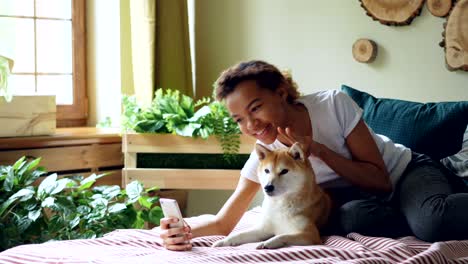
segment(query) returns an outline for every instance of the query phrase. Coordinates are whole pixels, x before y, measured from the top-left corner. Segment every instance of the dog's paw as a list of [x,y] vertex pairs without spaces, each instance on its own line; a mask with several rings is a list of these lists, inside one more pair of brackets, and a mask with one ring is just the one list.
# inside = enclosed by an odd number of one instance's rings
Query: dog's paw
[[257,249],[275,249],[283,247],[286,245],[284,242],[279,239],[272,239],[259,243],[256,248]]
[[236,246],[232,241],[226,238],[221,240],[214,242],[216,243],[213,243],[212,247],[221,247]]

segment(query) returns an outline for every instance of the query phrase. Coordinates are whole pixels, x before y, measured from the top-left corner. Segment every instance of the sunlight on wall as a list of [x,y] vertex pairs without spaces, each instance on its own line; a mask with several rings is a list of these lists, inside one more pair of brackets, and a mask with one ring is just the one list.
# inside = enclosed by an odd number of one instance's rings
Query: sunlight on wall
[[111,118],[113,127],[120,124],[121,71],[120,64],[121,57],[120,52],[120,2],[112,0],[89,0],[87,3],[87,51],[89,112],[90,114],[88,121],[88,126],[95,126],[97,122],[103,121],[108,116]]

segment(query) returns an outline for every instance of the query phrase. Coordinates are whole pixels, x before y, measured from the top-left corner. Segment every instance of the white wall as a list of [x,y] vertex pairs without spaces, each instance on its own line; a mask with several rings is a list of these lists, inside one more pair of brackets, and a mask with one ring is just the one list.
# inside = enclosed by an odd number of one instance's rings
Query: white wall
[[[438,44],[442,39],[443,24],[445,19],[433,17],[424,6],[421,16],[416,17],[409,26],[397,27],[385,26],[367,17],[358,0],[332,0],[322,1],[300,0],[198,0],[195,2],[196,18],[196,34],[197,90],[205,89],[202,95],[210,95],[212,84],[223,69],[239,61],[249,59],[261,59],[266,60],[282,68],[290,68],[303,93],[327,89],[339,89],[341,84],[346,84],[380,97],[387,97],[424,102],[433,101],[468,100],[468,72],[449,72],[445,67],[443,50]],[[191,191],[190,196],[188,214],[215,213],[229,196],[230,192],[208,191]],[[352,45],[357,38],[369,38],[377,42],[379,50],[376,60],[370,64],[360,64],[353,59],[351,51]]]

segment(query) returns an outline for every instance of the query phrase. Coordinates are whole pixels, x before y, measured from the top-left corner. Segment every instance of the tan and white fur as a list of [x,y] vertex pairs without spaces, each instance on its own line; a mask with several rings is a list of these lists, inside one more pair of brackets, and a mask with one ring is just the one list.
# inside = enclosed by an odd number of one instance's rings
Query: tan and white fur
[[247,243],[259,242],[257,249],[267,248],[271,249],[294,245],[314,245],[322,243],[318,229],[326,223],[331,209],[331,201],[327,194],[316,184],[315,175],[310,163],[299,143],[295,143],[288,149],[271,151],[259,144],[256,145],[256,151],[260,161],[258,169],[259,180],[264,192],[264,198],[262,206],[262,220],[252,229],[243,233],[231,234],[224,239],[216,242],[212,247],[235,246]]

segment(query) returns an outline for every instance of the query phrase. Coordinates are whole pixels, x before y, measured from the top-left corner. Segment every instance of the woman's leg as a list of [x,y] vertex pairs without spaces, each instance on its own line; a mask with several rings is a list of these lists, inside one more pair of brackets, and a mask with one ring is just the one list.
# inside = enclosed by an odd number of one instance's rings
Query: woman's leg
[[388,237],[393,238],[412,234],[409,229],[405,218],[401,212],[387,202],[377,198],[370,198],[372,199],[355,200],[345,203],[340,209],[340,221],[341,227],[345,233],[356,232],[368,236]]
[[346,188],[328,189],[327,191],[330,195],[335,203],[336,207],[329,222],[329,226],[325,230],[325,234],[334,234],[345,235],[351,232],[355,232],[369,236],[398,237],[411,234],[405,219],[403,215],[392,205],[384,200],[358,190],[357,188]]
[[413,233],[420,239],[430,242],[445,240],[455,240],[468,239],[468,193],[464,192],[467,188],[461,179],[453,175],[439,163],[424,155],[413,154],[413,159],[403,176],[397,188],[396,198],[399,199],[401,209]]

